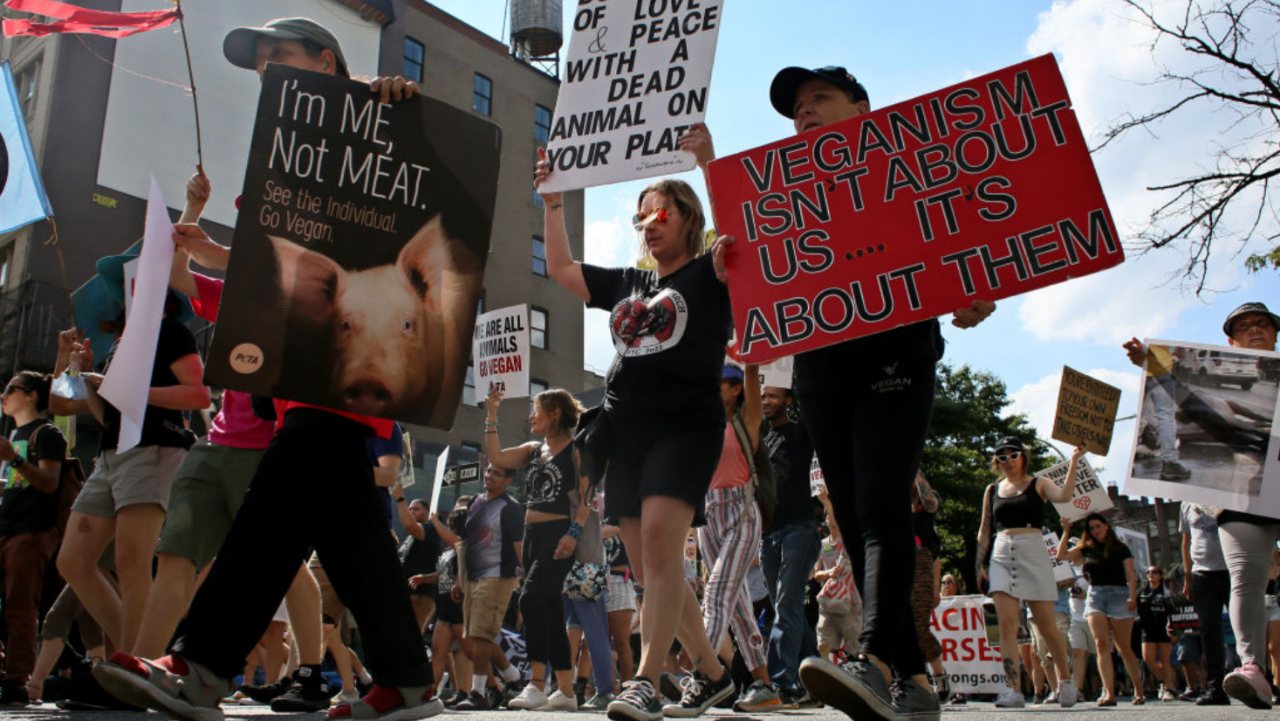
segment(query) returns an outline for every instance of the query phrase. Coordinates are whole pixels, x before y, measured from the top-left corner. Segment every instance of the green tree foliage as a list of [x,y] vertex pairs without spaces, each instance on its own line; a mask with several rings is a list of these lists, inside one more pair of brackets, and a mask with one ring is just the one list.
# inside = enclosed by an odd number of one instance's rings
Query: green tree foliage
[[998,477],[990,468],[990,451],[1003,437],[1012,436],[1020,437],[1031,451],[1032,469],[1039,470],[1052,464],[1044,447],[1035,441],[1035,432],[1023,415],[1009,415],[1004,413],[1010,402],[1005,383],[988,372],[940,364],[936,378],[936,396],[929,437],[925,447],[921,470],[940,496],[942,505],[935,521],[943,544],[943,570],[963,575],[967,593],[977,593],[974,564],[984,489]]

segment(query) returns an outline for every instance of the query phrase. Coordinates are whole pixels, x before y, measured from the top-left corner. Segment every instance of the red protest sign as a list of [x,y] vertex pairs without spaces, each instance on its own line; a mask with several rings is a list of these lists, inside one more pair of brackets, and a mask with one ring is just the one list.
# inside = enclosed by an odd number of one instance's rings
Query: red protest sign
[[719,233],[737,238],[726,257],[736,330],[745,361],[762,362],[939,316],[969,305],[976,299],[997,300],[1109,268],[1124,261],[1121,244],[1055,60],[1046,55],[927,95],[713,162],[709,171]]

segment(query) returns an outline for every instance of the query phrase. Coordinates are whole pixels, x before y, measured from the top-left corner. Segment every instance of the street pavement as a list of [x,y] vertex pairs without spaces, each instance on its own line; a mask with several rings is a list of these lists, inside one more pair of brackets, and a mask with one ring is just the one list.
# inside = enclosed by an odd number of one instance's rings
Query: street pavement
[[[1049,706],[1029,708],[1021,710],[997,710],[991,703],[971,703],[961,706],[944,706],[943,720],[968,721],[1017,721],[1026,719],[1072,721],[1170,721],[1174,719],[1200,721],[1264,719],[1273,717],[1272,712],[1254,711],[1237,704],[1227,707],[1199,707],[1185,702],[1161,703],[1150,701],[1143,707],[1134,707],[1122,699],[1121,706],[1099,709],[1094,703],[1082,703],[1071,709]],[[120,712],[63,711],[50,704],[24,708],[0,708],[0,719],[7,721],[161,721],[162,717],[155,714]],[[534,721],[605,721],[604,714],[507,711],[461,713],[447,711],[438,718],[479,721],[521,721],[522,716]],[[713,721],[769,721],[847,721],[848,717],[830,708],[787,711],[768,714],[741,714],[718,709],[702,717]],[[318,721],[324,718],[322,714],[272,714],[268,708],[260,706],[225,706],[227,719],[248,719],[254,721]]]

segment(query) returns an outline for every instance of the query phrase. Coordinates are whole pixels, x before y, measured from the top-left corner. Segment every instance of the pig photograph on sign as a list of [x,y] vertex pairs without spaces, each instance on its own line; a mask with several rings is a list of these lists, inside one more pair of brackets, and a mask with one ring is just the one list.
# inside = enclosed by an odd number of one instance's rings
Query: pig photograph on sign
[[462,393],[493,218],[500,147],[500,129],[484,120],[425,96],[391,105],[379,103],[366,84],[273,64],[265,72],[220,313],[207,366],[208,382],[260,395],[446,429],[450,427]]
[[1161,497],[1280,519],[1280,462],[1274,437],[1275,419],[1280,412],[1277,380],[1280,376],[1280,353],[1185,342],[1148,340],[1143,384],[1140,388],[1133,445],[1125,491],[1129,496]]
[[1108,454],[1111,442],[1122,390],[1068,367],[1064,366],[1051,438],[1078,446],[1088,443],[1089,451],[1104,457]]
[[1124,261],[1123,249],[1054,56],[1048,54],[960,84],[711,162],[709,184],[720,233],[737,239],[725,255],[736,332],[744,361],[760,363],[934,318],[983,301],[994,301],[1107,269]]
[[695,123],[703,122],[722,11],[722,0],[580,0],[567,10],[573,13],[572,35],[545,153],[554,173],[540,187],[541,192],[559,192],[687,171],[696,167],[693,154],[679,149],[679,139]]

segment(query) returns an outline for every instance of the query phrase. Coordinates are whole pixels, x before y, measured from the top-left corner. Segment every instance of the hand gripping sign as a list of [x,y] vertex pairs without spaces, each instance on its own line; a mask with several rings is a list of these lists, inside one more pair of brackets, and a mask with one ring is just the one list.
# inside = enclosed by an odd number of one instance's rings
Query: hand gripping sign
[[1121,244],[1056,63],[1050,54],[930,94],[711,163],[710,170],[719,231],[737,238],[726,258],[736,331],[745,361],[762,362],[929,319],[983,300],[1004,298],[1112,267],[1123,261]]

